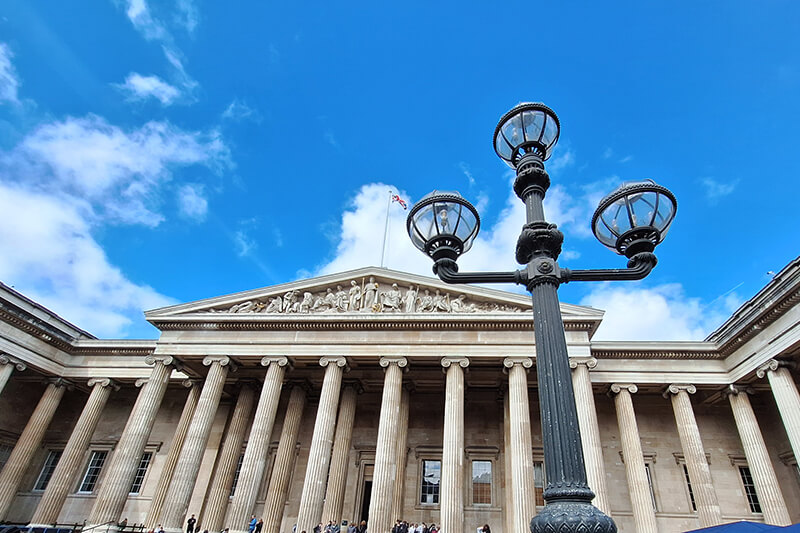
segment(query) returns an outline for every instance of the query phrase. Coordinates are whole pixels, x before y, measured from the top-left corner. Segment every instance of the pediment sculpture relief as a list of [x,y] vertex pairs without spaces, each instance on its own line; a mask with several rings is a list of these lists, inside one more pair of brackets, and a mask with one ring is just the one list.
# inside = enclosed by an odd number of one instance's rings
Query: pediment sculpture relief
[[476,313],[514,313],[526,310],[521,307],[502,303],[473,301],[463,294],[456,296],[439,291],[412,285],[401,290],[397,283],[383,284],[370,277],[361,281],[351,280],[349,288],[345,288],[340,284],[326,288],[323,292],[292,290],[280,295],[244,301],[225,308],[212,308],[208,312],[225,313],[297,314],[338,313]]

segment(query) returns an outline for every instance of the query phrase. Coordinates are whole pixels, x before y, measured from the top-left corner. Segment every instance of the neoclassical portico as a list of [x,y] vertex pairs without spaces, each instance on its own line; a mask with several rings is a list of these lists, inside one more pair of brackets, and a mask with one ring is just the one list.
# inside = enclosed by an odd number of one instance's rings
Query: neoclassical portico
[[[9,451],[0,475],[0,519],[38,524],[87,520],[88,524],[144,523],[178,532],[193,513],[204,528],[244,532],[252,515],[265,518],[264,532],[311,529],[318,523],[368,520],[371,531],[388,532],[396,519],[440,524],[450,531],[471,531],[487,522],[495,532],[526,530],[529,519],[541,509],[545,476],[530,303],[526,297],[478,287],[451,287],[427,278],[373,267],[150,311],[146,316],[161,332],[158,341],[106,341],[94,338],[52,315],[47,339],[35,329],[47,312],[43,307],[13,339],[0,329],[0,383],[0,443]],[[598,342],[592,338],[603,317],[601,310],[562,304],[586,473],[598,507],[613,517],[622,531],[677,531],[739,519],[781,524],[800,521],[800,482],[796,462],[800,441],[800,397],[797,386],[800,339],[795,319],[800,313],[800,264],[792,264],[705,342]],[[5,288],[3,305],[23,305]]]

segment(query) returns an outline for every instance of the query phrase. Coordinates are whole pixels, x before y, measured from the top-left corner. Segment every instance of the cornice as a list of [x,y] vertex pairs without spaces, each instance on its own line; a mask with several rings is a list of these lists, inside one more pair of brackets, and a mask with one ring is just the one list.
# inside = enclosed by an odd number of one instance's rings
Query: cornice
[[72,337],[49,325],[40,319],[31,314],[4,301],[0,301],[0,320],[9,324],[16,328],[25,332],[36,338],[61,350],[66,352],[70,352],[72,347],[71,343]]
[[592,342],[591,347],[592,356],[598,359],[655,359],[720,360],[725,359],[725,354],[720,352],[716,344],[709,342],[660,342],[656,341],[648,342],[610,341],[604,342]]

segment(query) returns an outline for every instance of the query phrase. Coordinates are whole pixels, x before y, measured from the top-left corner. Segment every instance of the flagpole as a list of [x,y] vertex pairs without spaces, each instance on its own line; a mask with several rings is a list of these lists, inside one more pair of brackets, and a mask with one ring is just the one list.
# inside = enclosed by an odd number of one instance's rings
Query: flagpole
[[389,215],[389,211],[391,206],[392,196],[392,190],[389,190],[388,203],[387,201],[386,216],[384,234],[380,267],[384,269],[384,263],[386,244],[388,231]]

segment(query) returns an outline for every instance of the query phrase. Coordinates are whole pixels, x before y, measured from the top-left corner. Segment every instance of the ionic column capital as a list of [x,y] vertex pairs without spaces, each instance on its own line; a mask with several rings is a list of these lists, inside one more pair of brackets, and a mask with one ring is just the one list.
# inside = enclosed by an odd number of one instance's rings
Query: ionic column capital
[[176,370],[181,371],[183,367],[182,363],[176,358],[172,356],[166,355],[156,355],[152,354],[145,357],[145,363],[149,365],[154,365],[157,363],[163,364],[166,367],[172,367]]
[[396,364],[399,368],[403,369],[407,369],[408,361],[406,357],[400,356],[384,356],[379,359],[379,364],[382,368],[386,369],[392,364]]
[[190,389],[199,385],[202,385],[202,380],[194,378],[190,378],[182,381],[181,384],[184,388]]
[[134,384],[136,388],[140,388],[144,386],[149,380],[149,378],[138,378],[134,383]]
[[638,392],[638,387],[636,384],[628,383],[613,383],[610,387],[609,394],[614,394],[614,395],[618,394],[623,390],[625,390],[631,394],[634,394]]
[[345,371],[349,370],[347,363],[347,359],[342,356],[322,356],[319,361],[319,365],[322,367],[326,367],[332,364],[344,369]]
[[14,366],[17,371],[23,371],[27,368],[26,364],[22,361],[6,353],[2,353],[0,356],[0,365],[5,365],[9,364]]
[[268,367],[272,364],[277,365],[281,367],[288,366],[291,370],[292,366],[291,363],[287,357],[283,356],[264,356],[260,362],[261,366]]
[[764,378],[769,371],[775,372],[781,367],[789,368],[793,368],[797,365],[792,361],[788,361],[777,359],[771,359],[762,365],[757,369],[756,374],[758,378]]
[[747,386],[733,384],[729,384],[722,392],[723,395],[727,397],[733,395],[737,395],[741,394],[750,395],[754,394],[755,391],[751,387]]
[[466,369],[469,365],[470,361],[467,357],[443,357],[440,362],[442,367],[445,372],[451,365],[456,364],[462,368]]
[[695,385],[691,384],[672,384],[667,387],[663,394],[663,398],[667,398],[671,395],[675,395],[682,391],[684,391],[690,394],[695,394],[697,390]]
[[74,384],[70,381],[60,377],[53,377],[45,379],[47,383],[56,387],[63,387],[67,390],[72,391],[74,388]]
[[238,370],[238,366],[229,356],[223,355],[209,355],[204,358],[202,362],[204,366],[210,366],[216,362],[220,367],[229,367],[228,370],[230,372],[235,372]]
[[119,391],[120,387],[119,383],[109,378],[92,378],[88,380],[87,385],[89,387],[99,386],[105,388],[111,388],[115,391]]
[[532,358],[526,357],[521,357],[515,356],[513,357],[506,357],[503,361],[504,371],[508,372],[507,371],[512,368],[516,365],[521,365],[524,369],[528,369],[532,368],[533,364]]
[[592,357],[586,358],[570,358],[569,364],[571,369],[575,369],[580,365],[585,365],[589,370],[596,368],[598,362],[596,358]]

